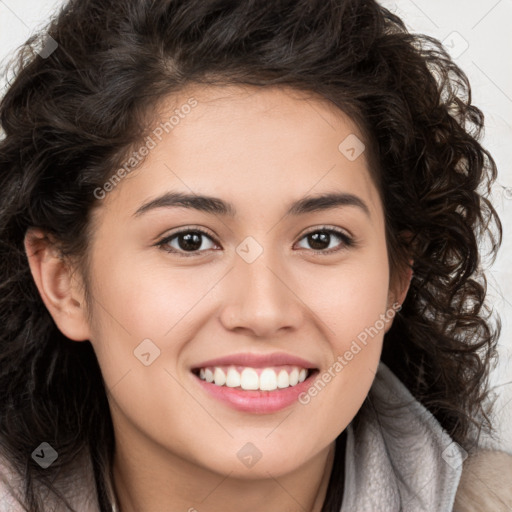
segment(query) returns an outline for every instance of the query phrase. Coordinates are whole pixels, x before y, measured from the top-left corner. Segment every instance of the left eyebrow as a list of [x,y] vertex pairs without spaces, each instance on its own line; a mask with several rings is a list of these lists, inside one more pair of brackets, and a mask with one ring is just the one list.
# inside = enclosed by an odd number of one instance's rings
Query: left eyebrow
[[[145,203],[138,208],[134,214],[136,218],[151,210],[158,208],[182,207],[197,210],[202,212],[231,217],[235,217],[237,212],[233,204],[216,197],[181,193],[182,192],[168,192]],[[359,197],[353,194],[342,192],[335,193],[326,193],[302,198],[292,203],[285,214],[295,216],[332,209],[339,207],[351,206],[359,208],[370,218],[370,211],[366,203]]]

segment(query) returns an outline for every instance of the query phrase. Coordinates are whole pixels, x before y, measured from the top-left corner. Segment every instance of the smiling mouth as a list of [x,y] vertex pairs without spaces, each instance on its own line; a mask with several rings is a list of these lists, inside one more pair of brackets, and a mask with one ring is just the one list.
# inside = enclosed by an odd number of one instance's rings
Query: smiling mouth
[[303,368],[299,366],[287,365],[260,368],[246,367],[230,365],[231,366],[216,366],[192,369],[192,371],[198,378],[208,383],[214,384],[220,387],[225,387],[248,391],[252,390],[267,391],[272,391],[294,387],[303,382],[314,374],[318,373],[318,369]]

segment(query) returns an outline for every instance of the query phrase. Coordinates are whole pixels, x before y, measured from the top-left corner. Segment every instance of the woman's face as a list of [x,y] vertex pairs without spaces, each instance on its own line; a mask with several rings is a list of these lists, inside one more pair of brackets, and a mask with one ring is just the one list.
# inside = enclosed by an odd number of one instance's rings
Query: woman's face
[[[100,201],[93,217],[95,228],[90,247],[91,338],[108,390],[117,440],[134,447],[134,455],[144,448],[164,460],[178,460],[199,468],[243,478],[283,475],[305,464],[330,444],[347,427],[364,401],[377,371],[384,331],[389,328],[395,297],[391,295],[382,206],[370,175],[360,132],[346,116],[322,103],[286,89],[198,88],[168,102],[147,141],[150,150],[144,165],[128,174]],[[338,201],[307,202],[324,194],[338,194]],[[188,201],[176,204],[172,194],[192,196]],[[317,382],[316,391],[307,391]]]

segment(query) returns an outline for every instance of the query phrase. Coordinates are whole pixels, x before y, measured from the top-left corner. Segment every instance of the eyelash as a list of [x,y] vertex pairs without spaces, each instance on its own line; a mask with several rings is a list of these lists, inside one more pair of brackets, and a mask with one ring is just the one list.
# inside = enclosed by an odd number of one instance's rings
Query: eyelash
[[[310,231],[302,235],[299,241],[314,233],[324,233],[333,234],[339,237],[342,241],[340,249],[318,250],[310,249],[315,254],[325,256],[340,252],[342,250],[356,246],[355,239],[338,229],[327,227],[321,227]],[[180,257],[199,257],[203,251],[192,251],[188,253],[174,249],[170,249],[165,245],[180,235],[194,233],[204,235],[210,239],[217,245],[219,245],[215,239],[207,232],[200,228],[187,228],[187,229],[174,233],[162,239],[154,245],[169,253],[176,254]]]

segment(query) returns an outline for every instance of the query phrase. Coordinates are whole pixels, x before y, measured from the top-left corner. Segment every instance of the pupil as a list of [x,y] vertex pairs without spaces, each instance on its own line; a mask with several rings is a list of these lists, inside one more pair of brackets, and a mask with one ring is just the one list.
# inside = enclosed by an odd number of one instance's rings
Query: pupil
[[179,236],[179,243],[180,249],[187,251],[191,251],[198,250],[201,245],[201,235],[196,233],[187,233]]
[[329,244],[329,239],[330,235],[325,232],[320,232],[316,233],[313,233],[308,236],[311,247],[317,250],[325,249]]

